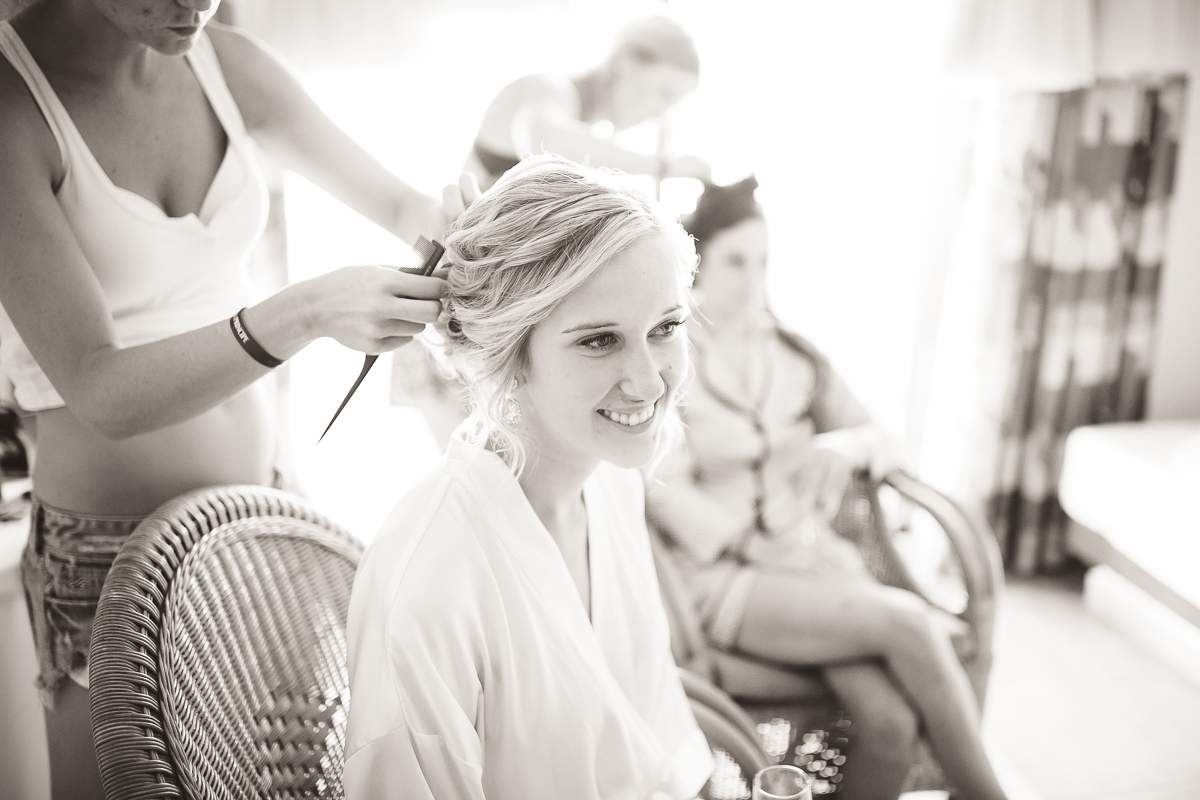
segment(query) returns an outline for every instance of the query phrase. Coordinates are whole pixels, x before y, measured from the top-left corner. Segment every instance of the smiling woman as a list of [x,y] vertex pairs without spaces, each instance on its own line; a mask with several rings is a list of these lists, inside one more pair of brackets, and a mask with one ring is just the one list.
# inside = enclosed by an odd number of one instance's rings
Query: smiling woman
[[[472,411],[468,431],[473,442],[488,443],[519,475],[525,467],[526,445],[547,435],[563,438],[544,416],[560,417],[590,374],[609,381],[615,368],[632,368],[639,382],[605,386],[604,395],[592,398],[585,419],[594,426],[603,412],[624,415],[644,412],[655,402],[674,403],[677,384],[687,370],[684,338],[672,335],[686,315],[686,295],[695,263],[694,249],[684,230],[622,177],[576,166],[557,158],[543,156],[517,172],[521,179],[504,182],[504,190],[473,209],[446,241],[451,270],[443,317],[447,334],[446,361],[468,391]],[[642,387],[640,373],[650,369],[646,362],[666,352],[672,355],[664,386]],[[522,429],[505,422],[506,411],[523,401],[532,406]],[[571,376],[561,395],[545,396],[539,390],[552,376]],[[657,431],[668,437],[678,434],[678,416],[665,414]],[[576,295],[587,284],[589,302]],[[644,331],[630,328],[634,322],[650,326]],[[542,461],[555,454],[542,451]],[[534,362],[535,352],[546,357]]]
[[635,469],[651,462],[677,432],[676,402],[688,368],[684,316],[695,256],[688,237],[624,179],[549,157],[522,163],[468,209],[447,238],[449,286],[443,320],[445,354],[470,394],[474,411],[453,438],[443,465],[402,499],[363,559],[352,596],[349,629],[352,694],[345,779],[347,797],[463,798],[597,797],[694,797],[711,771],[711,757],[683,693],[673,661],[645,526],[641,477]]

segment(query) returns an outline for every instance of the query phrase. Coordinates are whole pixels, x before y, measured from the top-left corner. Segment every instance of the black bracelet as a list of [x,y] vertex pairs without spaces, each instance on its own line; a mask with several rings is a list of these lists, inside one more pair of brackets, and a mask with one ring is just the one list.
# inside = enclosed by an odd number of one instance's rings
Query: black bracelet
[[245,328],[241,317],[246,308],[243,308],[230,319],[230,326],[239,344],[257,363],[269,368],[276,368],[285,362],[272,356],[249,334]]

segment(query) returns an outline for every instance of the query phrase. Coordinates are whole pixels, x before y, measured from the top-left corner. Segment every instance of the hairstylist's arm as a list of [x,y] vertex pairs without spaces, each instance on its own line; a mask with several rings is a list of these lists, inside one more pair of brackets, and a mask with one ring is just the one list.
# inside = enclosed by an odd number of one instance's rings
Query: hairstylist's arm
[[[231,91],[252,137],[286,167],[297,172],[351,208],[412,245],[420,235],[442,239],[446,227],[478,193],[472,178],[463,178],[457,190],[449,186],[441,203],[409,186],[381,164],[329,119],[283,64],[258,41],[245,33],[212,23],[207,29]],[[412,124],[428,121],[429,116],[414,114]]]
[[[74,414],[107,436],[119,439],[186,421],[222,403],[268,372],[241,349],[226,320],[158,342],[126,348],[120,344],[103,293],[56,200],[54,189],[62,171],[57,145],[30,95],[0,71],[0,203],[0,300],[32,354]],[[396,348],[438,316],[445,281],[406,274],[386,267],[348,267],[289,287],[244,313],[245,326],[270,354],[285,360],[316,338],[329,336],[354,349],[376,353]]]

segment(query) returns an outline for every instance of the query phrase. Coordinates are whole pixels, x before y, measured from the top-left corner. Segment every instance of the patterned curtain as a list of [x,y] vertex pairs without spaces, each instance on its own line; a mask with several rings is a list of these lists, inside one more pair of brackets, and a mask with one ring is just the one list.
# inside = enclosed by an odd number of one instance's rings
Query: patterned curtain
[[1024,225],[1025,255],[1020,266],[1010,360],[994,483],[987,509],[1010,571],[1022,574],[1054,570],[1065,563],[1065,515],[1057,501],[1056,491],[1065,437],[1070,430],[1081,425],[1143,418],[1154,331],[1157,296],[1183,112],[1184,77],[1159,80],[1102,82],[1088,89],[1038,95],[1034,131],[1024,153],[1022,209],[1014,224]]

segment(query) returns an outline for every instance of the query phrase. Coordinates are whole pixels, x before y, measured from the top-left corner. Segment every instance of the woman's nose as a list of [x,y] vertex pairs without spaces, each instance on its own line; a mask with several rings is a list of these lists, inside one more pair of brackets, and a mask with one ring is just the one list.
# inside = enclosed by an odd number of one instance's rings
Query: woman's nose
[[175,0],[178,4],[186,8],[194,10],[200,13],[208,12],[219,0]]
[[647,401],[655,401],[664,394],[665,384],[661,374],[662,367],[659,363],[655,353],[647,346],[632,348],[625,362],[625,371],[619,387],[624,394],[631,399]]

